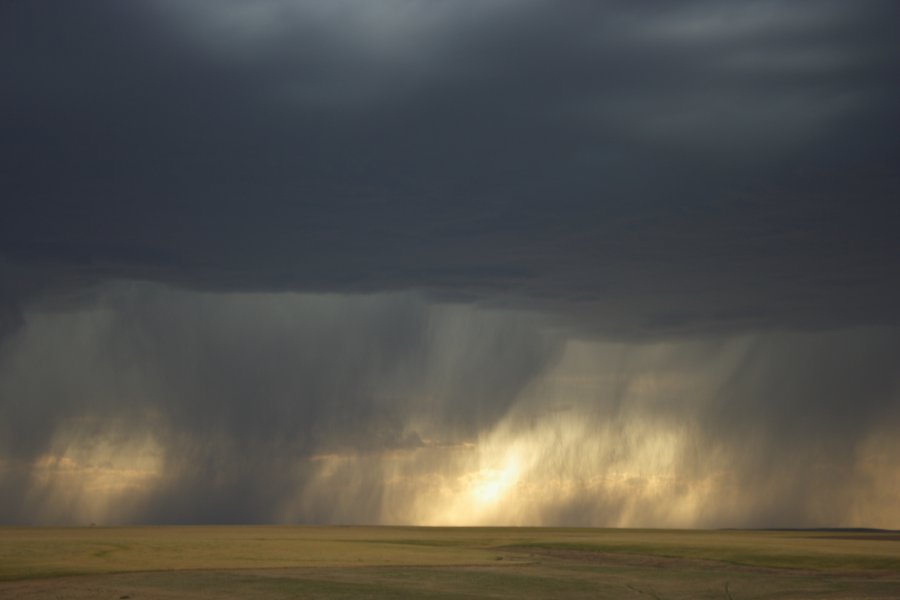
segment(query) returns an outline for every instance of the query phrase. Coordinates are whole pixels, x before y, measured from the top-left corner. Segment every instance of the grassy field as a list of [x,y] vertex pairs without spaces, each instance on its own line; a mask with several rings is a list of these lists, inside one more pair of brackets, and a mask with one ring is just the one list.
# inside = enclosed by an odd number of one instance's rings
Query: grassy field
[[696,531],[500,528],[283,527],[0,528],[0,598],[111,598],[124,600],[195,598],[604,598],[900,598],[900,535],[888,533],[782,531]]

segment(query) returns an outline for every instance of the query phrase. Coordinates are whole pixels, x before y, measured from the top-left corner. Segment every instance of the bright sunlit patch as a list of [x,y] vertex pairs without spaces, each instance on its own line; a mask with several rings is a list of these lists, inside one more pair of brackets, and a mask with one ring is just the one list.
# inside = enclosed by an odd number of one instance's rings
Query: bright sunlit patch
[[473,500],[481,504],[490,504],[498,501],[519,481],[520,469],[517,459],[511,458],[499,469],[489,468],[483,469],[472,476],[469,486],[470,494]]
[[[322,520],[337,521],[359,520],[360,506],[367,510],[364,522],[398,525],[444,526],[489,526],[566,525],[614,527],[720,527],[742,522],[752,510],[766,515],[768,494],[782,491],[773,485],[759,495],[749,494],[730,448],[705,438],[697,422],[683,416],[684,398],[695,393],[707,398],[719,384],[677,371],[641,372],[622,382],[590,369],[599,360],[583,344],[570,351],[554,372],[525,392],[503,417],[471,441],[450,443],[433,440],[426,421],[412,428],[423,432],[422,443],[414,447],[363,453],[316,454],[306,465],[313,471],[297,500],[287,504],[279,519],[294,523],[309,514],[326,515]],[[848,526],[892,526],[897,520],[900,473],[896,465],[900,447],[892,437],[883,436],[860,448],[856,472],[869,479],[867,496],[856,498],[850,486],[842,505],[850,507],[844,514],[828,510],[831,502],[811,503],[807,510],[817,522]],[[825,465],[807,467],[808,473],[817,467],[830,481],[843,474]],[[724,352],[721,356],[731,372],[735,355]],[[617,400],[611,407],[602,404],[607,395]]]
[[128,508],[134,498],[141,496],[159,482],[162,475],[162,449],[156,439],[148,433],[124,435],[120,432],[111,431],[86,433],[62,432],[57,435],[51,450],[35,460],[30,469],[31,475],[29,496],[46,522],[74,520],[81,523],[97,522],[106,523],[127,520],[129,516]]

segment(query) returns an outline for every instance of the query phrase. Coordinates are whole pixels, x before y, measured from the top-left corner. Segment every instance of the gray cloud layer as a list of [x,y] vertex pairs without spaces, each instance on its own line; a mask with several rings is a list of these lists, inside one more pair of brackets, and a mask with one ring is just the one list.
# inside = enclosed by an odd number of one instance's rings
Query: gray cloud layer
[[[898,4],[889,1],[651,2],[524,0],[445,1],[421,0],[134,0],[34,1],[0,3],[0,406],[0,512],[6,522],[139,521],[368,521],[453,519],[453,484],[480,494],[479,478],[517,471],[524,500],[500,511],[483,500],[478,519],[551,524],[896,524],[897,445],[900,300],[900,165]],[[560,475],[556,497],[528,488],[528,472]],[[482,453],[517,451],[506,472]],[[591,340],[574,359],[575,338]]]
[[7,277],[4,328],[15,321],[11,308],[37,292],[107,278],[144,278],[203,288],[349,291],[417,288],[457,297],[523,303],[573,316],[608,334],[631,335],[896,322],[899,282],[897,146],[897,8],[892,2],[716,2],[660,3],[509,1],[435,3],[272,0],[261,2],[158,2],[7,3],[2,9],[4,134],[0,254],[24,276]]

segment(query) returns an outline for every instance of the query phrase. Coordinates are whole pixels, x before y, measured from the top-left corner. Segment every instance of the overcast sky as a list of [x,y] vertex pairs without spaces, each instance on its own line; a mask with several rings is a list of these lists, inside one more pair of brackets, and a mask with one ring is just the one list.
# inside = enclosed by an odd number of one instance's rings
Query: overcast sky
[[721,526],[900,525],[900,273],[900,68],[899,7],[894,1],[306,0],[33,0],[0,3],[0,520],[7,522],[322,522]]

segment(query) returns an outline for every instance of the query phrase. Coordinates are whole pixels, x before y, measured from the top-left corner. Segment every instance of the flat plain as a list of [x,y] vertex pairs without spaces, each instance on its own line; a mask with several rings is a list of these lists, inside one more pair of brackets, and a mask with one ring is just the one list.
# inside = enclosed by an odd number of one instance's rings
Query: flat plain
[[892,532],[854,531],[744,531],[512,528],[322,527],[255,526],[176,527],[0,528],[0,598],[53,599],[106,598],[124,600],[201,598],[514,598],[621,598],[668,599],[691,598],[900,598],[900,535]]

